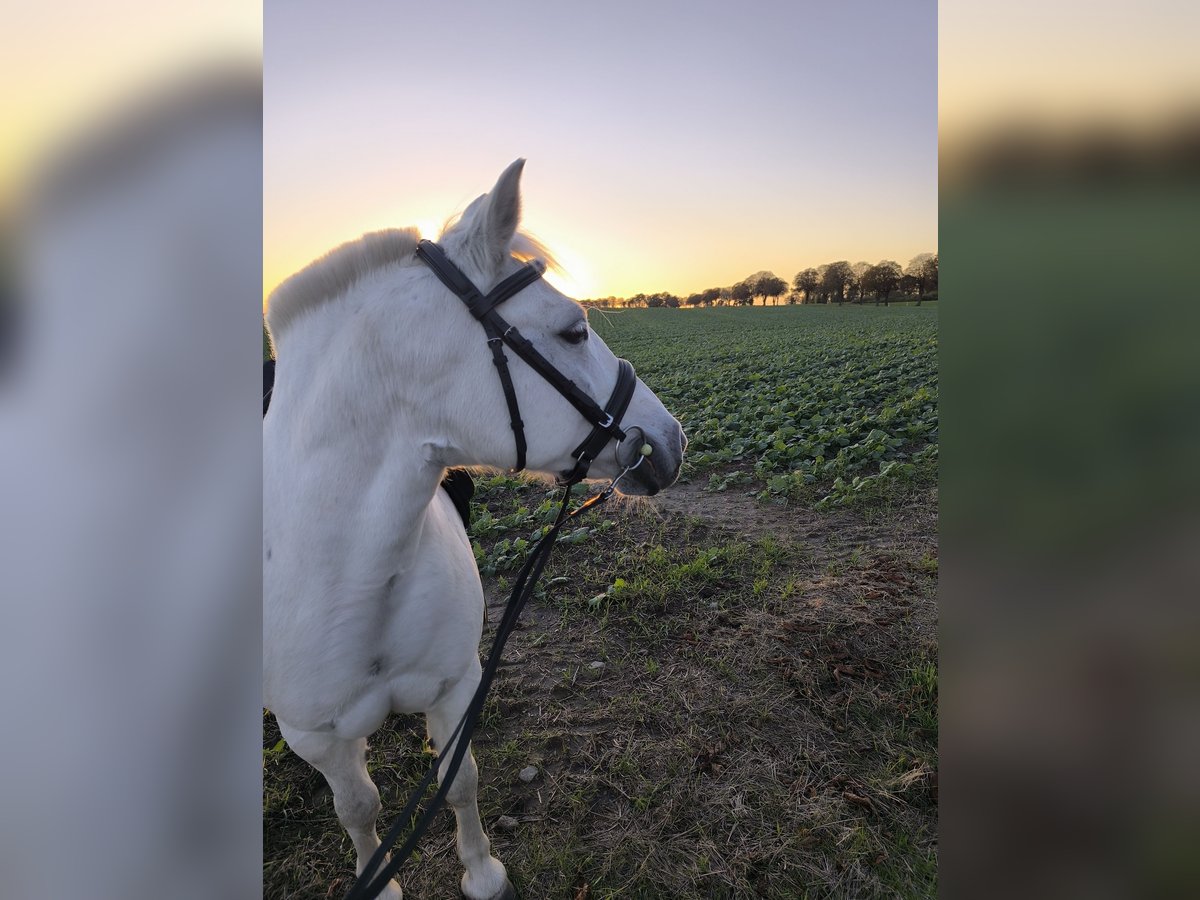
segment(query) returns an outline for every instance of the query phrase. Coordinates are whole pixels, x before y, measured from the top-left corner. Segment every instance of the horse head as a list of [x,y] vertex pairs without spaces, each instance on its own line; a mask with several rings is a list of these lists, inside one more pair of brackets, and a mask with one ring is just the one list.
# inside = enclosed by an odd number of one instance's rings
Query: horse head
[[[458,296],[431,272],[424,282],[437,301],[455,343],[455,395],[443,398],[449,405],[467,412],[452,425],[449,443],[457,463],[513,466],[516,431],[523,430],[528,449],[524,467],[562,478],[575,469],[580,445],[595,434],[593,425],[554,383],[553,373],[540,371],[523,358],[513,358],[509,367],[521,427],[510,424],[510,408],[493,354],[484,346],[489,335]],[[533,272],[534,277],[503,302],[503,320],[561,375],[602,408],[617,388],[620,361],[589,325],[586,310]],[[521,271],[531,257],[545,263],[542,248],[519,231],[521,203],[520,178],[525,160],[518,160],[504,170],[492,190],[476,199],[438,241],[445,256],[483,296]],[[677,480],[686,440],[680,424],[640,379],[631,378],[632,395],[618,425],[623,433],[612,436],[591,463],[589,477],[615,477],[642,459],[618,487],[625,493],[650,496]]]
[[[405,447],[434,473],[451,465],[526,469],[570,480],[583,476],[613,478],[630,469],[618,487],[628,494],[652,495],[677,480],[686,441],[679,422],[589,326],[585,309],[540,277],[547,255],[536,242],[519,231],[521,159],[504,170],[492,190],[476,199],[434,245],[419,241],[414,230],[378,231],[337,248],[281,284],[272,295],[267,317],[280,371],[266,425],[289,430],[293,447],[328,447],[344,466],[367,471],[389,457],[406,472],[413,472]],[[468,299],[482,300],[513,285],[495,315],[481,318]],[[607,428],[598,428],[609,405],[618,407]],[[429,252],[441,260],[442,275],[431,267]]]

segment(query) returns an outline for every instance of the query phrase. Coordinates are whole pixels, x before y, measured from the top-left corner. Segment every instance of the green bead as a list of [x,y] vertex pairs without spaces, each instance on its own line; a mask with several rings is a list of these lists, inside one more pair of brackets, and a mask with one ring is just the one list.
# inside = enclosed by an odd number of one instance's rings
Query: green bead
[[647,457],[651,455],[653,450],[652,446],[648,443],[644,443],[640,448],[640,453],[643,457]]

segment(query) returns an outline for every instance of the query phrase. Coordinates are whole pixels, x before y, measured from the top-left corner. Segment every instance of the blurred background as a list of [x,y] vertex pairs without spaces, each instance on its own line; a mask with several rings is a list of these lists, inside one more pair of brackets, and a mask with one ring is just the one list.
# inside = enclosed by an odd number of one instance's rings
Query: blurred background
[[0,440],[0,705],[6,712],[0,748],[0,897],[257,897],[261,885],[260,625],[261,439],[259,406],[261,246],[261,6],[247,2],[6,4],[0,69],[5,113],[0,122]]
[[959,299],[942,308],[942,731],[942,889],[950,896],[1097,897],[1194,895],[1199,878],[1200,780],[1191,761],[1197,757],[1198,548],[1200,296],[1190,276],[1200,238],[1200,75],[1194,50],[1200,15],[1195,3],[943,3],[940,8],[940,236],[945,294]]
[[[4,533],[0,546],[0,679],[7,722],[0,755],[5,797],[0,819],[0,897],[255,896],[260,878],[259,540],[261,297],[261,5],[238,0],[158,6],[127,0],[102,5],[71,2],[10,10],[6,17],[0,199],[0,470]],[[1200,819],[1197,593],[1200,297],[1191,276],[1200,232],[1200,77],[1194,57],[1200,14],[1193,3],[945,2],[940,6],[940,251],[950,299],[942,306],[942,888],[948,896],[1194,896]]]

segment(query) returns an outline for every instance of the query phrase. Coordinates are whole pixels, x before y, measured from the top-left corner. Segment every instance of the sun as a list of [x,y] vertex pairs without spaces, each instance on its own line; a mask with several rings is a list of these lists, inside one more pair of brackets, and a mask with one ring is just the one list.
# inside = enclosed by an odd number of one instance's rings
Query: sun
[[416,222],[415,225],[419,233],[421,238],[429,240],[436,240],[440,233],[441,227],[434,219],[424,219]]
[[582,255],[572,248],[557,241],[547,242],[550,251],[556,259],[559,268],[547,270],[545,277],[553,286],[566,295],[578,300],[595,298],[598,285],[596,277]]

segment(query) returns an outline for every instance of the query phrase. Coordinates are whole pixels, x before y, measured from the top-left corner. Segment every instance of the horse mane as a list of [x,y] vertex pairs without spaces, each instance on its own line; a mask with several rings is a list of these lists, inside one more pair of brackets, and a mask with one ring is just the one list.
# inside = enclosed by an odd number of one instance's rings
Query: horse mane
[[[416,228],[382,230],[364,234],[360,238],[339,245],[282,282],[271,294],[268,301],[267,320],[273,341],[296,319],[306,312],[344,294],[360,279],[387,265],[407,266],[416,264],[415,250],[420,237]],[[550,267],[557,268],[555,259],[540,242],[526,233],[517,233],[511,242],[510,253],[522,261],[538,259]],[[456,223],[451,220],[443,230],[443,237],[450,233]]]
[[271,294],[268,301],[267,321],[273,338],[281,334],[302,314],[343,294],[359,280],[386,265],[413,265],[419,234],[415,228],[384,230],[368,233],[355,240],[344,243],[322,256],[282,282]]

